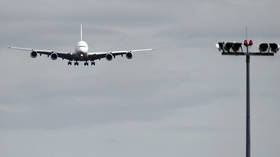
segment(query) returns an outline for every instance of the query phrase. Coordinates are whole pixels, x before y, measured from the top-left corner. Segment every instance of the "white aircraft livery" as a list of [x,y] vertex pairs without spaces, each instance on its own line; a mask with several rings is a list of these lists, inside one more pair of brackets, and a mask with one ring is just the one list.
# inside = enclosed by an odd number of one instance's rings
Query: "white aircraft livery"
[[46,55],[52,59],[53,60],[57,60],[55,59],[60,58],[68,60],[68,65],[72,65],[72,61],[76,67],[77,66],[79,65],[79,61],[84,62],[84,66],[88,66],[90,61],[91,65],[95,65],[95,60],[99,60],[103,58],[105,58],[109,61],[113,60],[116,56],[121,56],[125,55],[127,59],[132,59],[133,53],[137,52],[146,51],[150,51],[153,49],[143,49],[131,50],[117,51],[97,52],[89,52],[88,44],[82,39],[83,35],[82,29],[82,25],[81,23],[80,33],[81,37],[81,41],[79,41],[75,47],[74,53],[68,52],[60,52],[52,50],[44,50],[29,48],[15,47],[9,46],[9,48],[14,49],[26,51],[31,51],[30,56],[33,58],[37,57],[39,53],[39,55]]

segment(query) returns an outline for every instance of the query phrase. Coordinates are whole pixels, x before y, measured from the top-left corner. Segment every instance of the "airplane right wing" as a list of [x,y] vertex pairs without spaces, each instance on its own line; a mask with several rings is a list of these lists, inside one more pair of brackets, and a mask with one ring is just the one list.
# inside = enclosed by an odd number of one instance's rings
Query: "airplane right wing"
[[120,56],[126,55],[127,58],[130,59],[132,58],[132,54],[136,52],[152,51],[154,49],[137,49],[133,50],[129,50],[117,51],[112,51],[96,52],[92,52],[88,53],[89,58],[90,57],[93,57],[97,59],[107,58],[105,59],[110,60],[111,60],[117,56],[122,55]]

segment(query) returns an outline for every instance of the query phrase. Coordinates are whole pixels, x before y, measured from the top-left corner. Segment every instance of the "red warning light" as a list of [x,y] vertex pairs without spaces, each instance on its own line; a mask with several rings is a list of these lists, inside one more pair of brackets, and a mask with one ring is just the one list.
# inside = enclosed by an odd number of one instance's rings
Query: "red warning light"
[[248,44],[247,40],[244,40],[244,45],[247,46],[248,46]]
[[251,39],[249,42],[249,46],[252,46],[253,45],[253,41]]

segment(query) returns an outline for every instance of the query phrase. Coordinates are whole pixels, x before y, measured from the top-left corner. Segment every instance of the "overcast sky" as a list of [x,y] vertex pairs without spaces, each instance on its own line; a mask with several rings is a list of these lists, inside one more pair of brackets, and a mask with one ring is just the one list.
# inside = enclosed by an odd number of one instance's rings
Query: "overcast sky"
[[[0,90],[0,156],[7,157],[121,157],[205,157],[228,157],[245,156],[245,58],[221,56],[215,46],[216,41],[226,40],[241,41],[245,38],[244,29],[248,27],[249,38],[255,41],[255,49],[260,41],[271,41],[280,42],[279,1],[275,0],[184,0],[155,0],[151,1],[145,0],[74,0],[1,0],[0,11],[1,28],[0,33],[0,69],[1,73]],[[279,157],[280,133],[280,94],[279,90],[280,72],[280,57],[278,53],[275,57],[252,57],[251,64],[252,146],[252,157]],[[141,48],[156,48],[152,53],[136,53],[132,61],[119,57],[110,62],[105,60],[97,61],[96,67],[68,67],[66,61],[53,61],[44,56],[32,59],[29,53],[6,49],[8,45],[71,51],[79,40],[79,25],[84,24],[84,39],[89,45],[90,51],[117,50]]]

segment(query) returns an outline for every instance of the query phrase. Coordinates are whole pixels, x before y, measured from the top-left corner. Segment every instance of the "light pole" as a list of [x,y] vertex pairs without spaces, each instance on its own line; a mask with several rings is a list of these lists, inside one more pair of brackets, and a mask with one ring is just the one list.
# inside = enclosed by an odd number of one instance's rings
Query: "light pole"
[[[278,52],[279,48],[278,44],[274,43],[261,43],[259,46],[259,52],[249,52],[249,47],[253,46],[253,41],[251,40],[248,42],[246,39],[243,44],[239,42],[220,42],[215,46],[218,48],[222,55],[244,56],[246,56],[246,157],[250,157],[251,155],[251,146],[250,125],[250,56],[274,56],[274,54]],[[246,52],[243,51],[243,49],[242,45],[244,45],[246,49]]]

